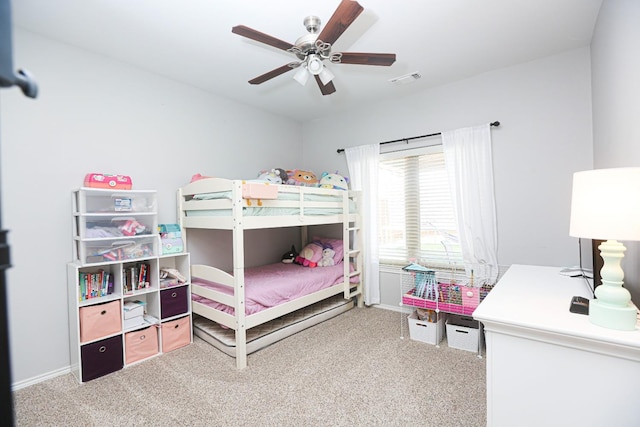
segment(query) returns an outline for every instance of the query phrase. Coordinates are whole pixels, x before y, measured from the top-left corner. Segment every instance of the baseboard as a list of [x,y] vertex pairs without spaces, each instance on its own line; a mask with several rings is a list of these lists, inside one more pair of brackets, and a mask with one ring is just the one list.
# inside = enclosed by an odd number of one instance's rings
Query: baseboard
[[395,306],[386,304],[376,304],[378,305],[374,305],[371,307],[382,309],[393,311],[401,313],[405,313],[410,314],[413,310],[413,308],[404,306],[404,307]]
[[67,374],[71,372],[70,366],[69,366],[53,371],[25,380],[13,383],[12,386],[12,392],[16,391],[41,382],[63,375]]

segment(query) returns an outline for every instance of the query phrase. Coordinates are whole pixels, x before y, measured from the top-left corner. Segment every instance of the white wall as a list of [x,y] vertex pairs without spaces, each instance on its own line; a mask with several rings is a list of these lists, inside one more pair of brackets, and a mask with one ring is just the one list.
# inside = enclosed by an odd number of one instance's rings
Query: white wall
[[[416,82],[416,93],[398,101],[362,106],[359,110],[340,113],[305,124],[303,162],[317,171],[334,168],[337,163],[342,173],[348,174],[344,155],[336,153],[335,149],[425,134],[500,120],[501,126],[492,130],[495,187],[498,227],[498,259],[500,264],[576,265],[578,261],[578,242],[568,234],[572,175],[575,171],[591,168],[593,164],[591,128],[590,53],[587,47],[543,59],[487,73],[449,85],[420,91]],[[400,294],[397,277],[382,274],[382,304],[397,306]]]
[[[158,189],[160,222],[176,222],[175,190],[197,172],[231,178],[254,178],[260,169],[300,164],[301,158],[301,127],[298,123],[214,96],[184,84],[168,80],[91,53],[45,39],[17,29],[14,41],[15,67],[28,69],[36,78],[41,90],[36,100],[25,98],[18,89],[3,90],[0,99],[0,124],[3,228],[9,230],[12,266],[7,272],[11,352],[13,384],[69,367],[66,284],[66,263],[72,259],[71,190],[80,186],[86,173],[93,172],[126,174],[132,176],[135,189]],[[288,238],[279,246],[267,246],[270,252],[276,251],[277,258],[291,246]]]
[[[640,167],[640,128],[637,123],[640,113],[640,28],[640,3],[636,0],[605,0],[602,5],[596,26],[591,48],[592,56],[592,80],[593,106],[594,164],[595,168],[627,167]],[[623,260],[623,267],[625,271],[625,286],[630,289],[634,302],[640,307],[640,245],[636,242],[624,242],[628,249]],[[639,197],[635,194],[629,197]]]

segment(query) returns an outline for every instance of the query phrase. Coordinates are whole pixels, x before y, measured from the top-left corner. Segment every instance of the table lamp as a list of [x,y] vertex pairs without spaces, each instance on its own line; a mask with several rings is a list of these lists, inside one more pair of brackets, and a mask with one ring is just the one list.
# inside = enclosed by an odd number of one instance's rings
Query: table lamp
[[589,319],[592,323],[606,328],[626,331],[635,330],[637,319],[637,310],[632,302],[629,291],[623,287],[624,272],[620,265],[626,248],[619,240],[635,241],[640,240],[640,168],[616,168],[612,169],[601,169],[578,172],[574,174],[571,207],[570,236],[577,237],[605,240],[598,248],[604,262],[601,271],[602,284],[595,289],[595,299],[589,302]]

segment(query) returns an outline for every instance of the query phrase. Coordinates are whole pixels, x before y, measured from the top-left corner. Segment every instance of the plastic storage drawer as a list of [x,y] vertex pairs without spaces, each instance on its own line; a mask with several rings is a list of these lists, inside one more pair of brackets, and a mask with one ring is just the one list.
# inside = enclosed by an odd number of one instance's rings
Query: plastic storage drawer
[[[86,190],[80,190],[83,194],[78,195],[77,204],[81,213],[98,213],[102,214],[115,213],[123,213],[127,212],[134,213],[150,213],[156,211],[156,197],[155,192],[115,191],[107,190],[84,189]],[[84,195],[84,200],[82,199],[81,195]]]
[[80,328],[80,342],[87,342],[121,332],[122,316],[120,300],[88,306],[79,308]]
[[161,312],[161,318],[164,319],[178,315],[183,314],[188,312],[188,290],[187,286],[181,286],[163,290],[160,292]]
[[157,230],[156,219],[155,214],[142,214],[121,216],[109,215],[86,214],[80,217],[77,222],[77,228],[74,232],[83,239],[98,238],[107,236],[124,237],[138,236],[155,234]]
[[125,334],[125,361],[127,365],[137,361],[153,356],[159,352],[158,337],[158,331],[156,326],[151,326],[143,329],[131,332]]
[[159,241],[157,235],[143,235],[145,236],[123,237],[110,239],[80,240],[76,240],[77,250],[78,257],[81,263],[86,264],[133,260],[158,256]]
[[123,357],[122,336],[116,336],[81,346],[81,353],[82,379],[83,383],[116,371],[123,368]]
[[181,318],[163,323],[162,326],[162,352],[168,352],[187,345],[191,342],[190,316],[186,316]]

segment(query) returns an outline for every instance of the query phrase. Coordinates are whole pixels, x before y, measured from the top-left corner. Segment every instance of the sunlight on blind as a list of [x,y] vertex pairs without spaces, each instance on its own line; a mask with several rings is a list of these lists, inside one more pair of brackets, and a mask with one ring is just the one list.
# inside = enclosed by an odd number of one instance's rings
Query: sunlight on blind
[[380,203],[379,226],[380,262],[387,264],[406,264],[411,258],[425,265],[451,267],[462,263],[457,227],[445,168],[444,155],[440,149],[436,152],[380,160],[380,171],[379,202]]

